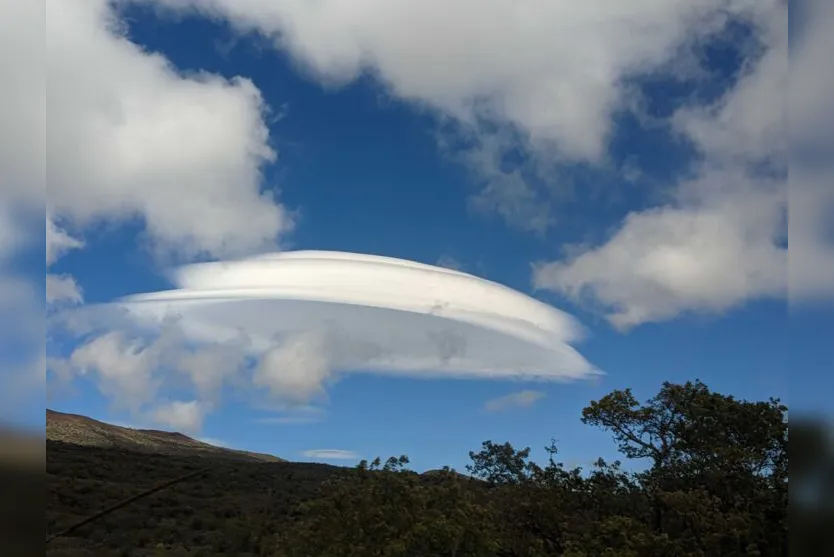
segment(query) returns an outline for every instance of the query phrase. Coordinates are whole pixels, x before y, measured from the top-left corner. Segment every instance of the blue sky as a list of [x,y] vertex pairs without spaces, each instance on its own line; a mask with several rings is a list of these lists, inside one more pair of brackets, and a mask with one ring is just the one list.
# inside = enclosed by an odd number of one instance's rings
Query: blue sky
[[[450,55],[438,58],[430,34],[409,40],[406,26],[399,33],[374,32],[373,15],[357,8],[344,25],[367,51],[352,73],[348,35],[310,14],[229,7],[225,0],[208,3],[207,16],[184,8],[172,14],[167,1],[146,0],[110,13],[126,26],[123,40],[142,48],[124,62],[156,54],[177,69],[163,86],[202,72],[232,80],[239,75],[249,80],[271,111],[259,114],[277,157],[253,162],[258,125],[218,93],[216,109],[193,113],[229,125],[228,141],[254,141],[255,147],[217,163],[219,151],[201,145],[225,139],[213,129],[159,149],[162,154],[191,148],[215,174],[274,193],[283,212],[277,220],[252,216],[251,228],[278,221],[264,234],[284,249],[346,251],[395,257],[431,264],[455,262],[463,271],[504,284],[574,315],[587,327],[588,337],[574,347],[605,376],[568,383],[390,377],[383,374],[353,374],[331,385],[317,418],[280,424],[264,420],[273,414],[238,392],[208,413],[195,436],[302,461],[309,450],[338,449],[356,455],[336,462],[351,464],[358,458],[408,454],[415,469],[466,466],[468,453],[487,439],[540,449],[555,437],[566,463],[581,464],[617,454],[607,435],[580,424],[581,408],[614,389],[631,387],[640,399],[653,395],[664,381],[702,380],[715,390],[754,400],[774,396],[806,408],[825,408],[832,386],[829,340],[834,329],[827,311],[788,310],[783,221],[786,162],[781,146],[772,86],[787,68],[779,54],[787,13],[777,1],[734,13],[729,24],[715,24],[713,7],[694,14],[682,3],[657,20],[636,9],[624,16],[623,25],[684,26],[675,33],[649,28],[654,45],[618,44],[615,39],[596,49],[594,33],[610,33],[577,16],[590,36],[577,38],[575,62],[556,40],[551,71],[545,56],[539,67],[551,73],[546,81],[516,68],[519,62],[472,63],[473,75],[450,87],[423,66],[454,64],[468,37],[438,36]],[[232,254],[220,240],[187,237],[201,249],[159,253],[168,243],[182,248],[186,232],[166,220],[169,202],[195,223],[226,222],[219,213],[199,214],[195,196],[215,194],[215,203],[233,205],[234,187],[202,190],[203,174],[191,168],[169,175],[177,161],[154,166],[145,174],[116,165],[87,173],[66,162],[68,191],[83,182],[124,183],[114,202],[92,210],[107,189],[56,196],[47,206],[58,228],[84,245],[63,251],[47,269],[55,277],[71,277],[87,305],[171,287],[161,272],[166,266],[258,251],[254,239]],[[145,415],[116,408],[98,373],[73,369],[47,398],[48,407],[121,423],[165,428]],[[124,127],[137,124],[129,112],[143,93],[140,66],[119,85],[99,85],[122,105]],[[69,2],[84,24],[62,30],[66,46],[89,24],[104,30],[102,14]],[[532,403],[489,412],[486,402],[524,390],[542,393]],[[50,358],[68,358],[83,341],[56,334],[46,345]],[[58,70],[95,61],[81,59],[95,48],[118,48],[104,39],[54,63]],[[488,98],[489,111],[460,108],[459,99]],[[138,201],[156,180],[169,184],[150,202]],[[604,115],[562,106],[585,98]],[[317,24],[334,32],[329,41],[316,41]],[[687,16],[714,26],[710,34],[691,23]],[[814,381],[791,381],[800,368]],[[177,114],[148,114],[163,123]],[[187,92],[176,100],[189,107]],[[249,226],[245,213],[236,226]],[[109,164],[94,156],[89,164]]]

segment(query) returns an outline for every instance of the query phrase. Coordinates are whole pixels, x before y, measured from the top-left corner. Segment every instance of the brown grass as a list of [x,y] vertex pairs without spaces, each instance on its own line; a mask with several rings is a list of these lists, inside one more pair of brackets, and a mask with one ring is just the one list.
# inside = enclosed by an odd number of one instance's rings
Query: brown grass
[[169,455],[219,457],[262,462],[281,462],[285,460],[271,455],[218,447],[192,438],[180,433],[155,430],[135,429],[104,423],[85,416],[59,412],[47,409],[46,420],[46,438],[50,441],[57,441],[81,446],[120,449],[130,451]]

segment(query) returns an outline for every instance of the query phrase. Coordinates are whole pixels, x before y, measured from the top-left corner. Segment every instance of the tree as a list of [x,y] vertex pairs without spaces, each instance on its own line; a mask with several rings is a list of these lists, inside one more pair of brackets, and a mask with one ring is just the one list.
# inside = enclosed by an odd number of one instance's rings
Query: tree
[[[132,546],[150,550],[161,542],[168,554],[193,554],[197,546],[208,555],[228,553],[280,557],[322,556],[575,557],[625,556],[630,557],[783,556],[787,554],[788,458],[787,409],[776,400],[749,402],[713,392],[699,381],[681,385],[663,384],[657,394],[640,404],[629,390],[615,391],[588,406],[581,416],[586,423],[608,429],[627,459],[646,459],[648,466],[632,472],[618,461],[599,460],[586,470],[566,468],[559,460],[555,440],[547,448],[547,463],[532,462],[529,449],[487,441],[470,454],[469,478],[447,467],[420,474],[410,470],[407,455],[361,462],[354,468],[308,468],[303,464],[252,465],[213,462],[211,474],[179,503],[175,491],[158,498],[146,510],[112,515],[114,521],[89,534],[98,549]],[[830,494],[834,489],[830,432],[819,425],[794,423],[793,509],[795,544],[807,554],[825,554],[831,543],[824,534],[834,515]],[[50,472],[49,482],[60,491],[72,518],[78,511],[79,497],[111,493],[104,500],[121,497],[116,468],[145,473],[139,464],[153,457],[99,451],[105,460],[85,463],[75,455],[90,449],[77,447],[66,453],[82,480],[91,478],[90,468],[113,474],[94,489],[85,481],[75,484]],[[165,458],[160,471],[166,477],[178,459]],[[47,464],[53,471],[62,449],[56,448]],[[239,490],[235,499],[223,499],[236,483]],[[145,515],[161,518],[152,525]],[[123,458],[117,467],[110,460]]]
[[473,463],[466,466],[467,471],[474,477],[481,479],[491,485],[516,484],[530,481],[539,469],[535,464],[529,461],[530,447],[517,450],[509,443],[496,444],[489,440],[482,443],[482,449],[477,453],[471,450],[468,454]]
[[760,402],[750,402],[712,392],[700,380],[680,385],[664,383],[659,393],[641,405],[629,389],[613,392],[583,409],[583,422],[611,432],[621,452],[630,459],[650,459],[651,468],[638,476],[652,503],[652,522],[656,535],[675,536],[680,555],[701,551],[711,554],[731,555],[735,554],[782,555],[785,549],[787,532],[785,496],[787,492],[787,408],[777,399]]
[[495,555],[496,542],[490,506],[479,501],[470,484],[448,469],[427,478],[405,468],[408,457],[388,458],[383,465],[379,457],[370,463],[362,461],[353,471],[325,483],[315,499],[302,505],[292,524],[279,535],[277,555],[281,557],[308,556],[361,556],[376,555],[394,557],[448,556],[454,557]]
[[685,463],[700,471],[714,469],[740,471],[755,475],[764,475],[775,472],[784,461],[787,448],[787,409],[777,398],[764,402],[748,402],[710,391],[701,381],[695,381],[680,385],[665,382],[659,393],[641,406],[629,389],[617,390],[597,401],[593,401],[583,411],[582,422],[612,432],[621,452],[631,459],[651,458],[653,469],[674,468]]

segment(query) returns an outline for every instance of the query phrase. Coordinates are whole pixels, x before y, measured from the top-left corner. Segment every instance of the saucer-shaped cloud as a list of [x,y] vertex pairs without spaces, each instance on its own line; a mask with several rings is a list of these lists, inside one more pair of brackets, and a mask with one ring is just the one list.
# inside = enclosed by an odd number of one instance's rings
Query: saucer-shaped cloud
[[[572,316],[509,288],[459,271],[385,257],[333,252],[302,251],[263,255],[241,260],[194,264],[173,271],[174,290],[134,295],[103,306],[73,309],[77,322],[87,320],[85,326],[109,331],[76,349],[68,363],[82,374],[92,370],[107,380],[111,391],[126,385],[129,392],[115,394],[135,405],[152,402],[159,369],[175,369],[190,375],[199,399],[217,392],[226,381],[239,381],[242,369],[249,384],[287,402],[301,405],[321,394],[334,372],[387,374],[420,377],[499,378],[519,377],[536,380],[576,380],[598,371],[568,343],[580,339],[582,328]],[[131,372],[114,376],[115,362],[135,362]],[[144,391],[135,389],[136,369],[142,369]],[[107,355],[103,362],[93,357],[97,354]],[[145,340],[130,341],[132,335]]]
[[311,364],[305,372],[326,375],[328,370],[431,373],[488,376],[582,377],[594,369],[569,343],[579,339],[581,327],[571,316],[511,289],[462,272],[386,257],[334,252],[299,251],[265,255],[237,261],[195,264],[178,269],[172,276],[179,289],[127,297],[118,302],[139,325],[154,327],[175,316],[188,339],[198,343],[229,343],[244,336],[251,351],[280,367],[302,358]]

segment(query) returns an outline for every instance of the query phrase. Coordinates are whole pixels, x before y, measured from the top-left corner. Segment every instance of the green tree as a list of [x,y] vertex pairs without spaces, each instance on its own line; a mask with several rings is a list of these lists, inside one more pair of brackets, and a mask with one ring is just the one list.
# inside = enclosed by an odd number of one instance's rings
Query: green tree
[[474,477],[482,480],[491,486],[509,484],[517,484],[531,481],[540,470],[535,464],[529,461],[530,447],[519,450],[515,449],[510,443],[496,444],[489,440],[482,443],[482,449],[478,452],[470,451],[469,456],[473,463],[466,466],[467,471]]
[[701,381],[678,385],[665,382],[659,393],[641,405],[629,389],[615,391],[597,401],[593,401],[583,411],[582,421],[611,432],[621,451],[627,458],[638,459],[647,458],[651,460],[653,468],[681,469],[679,465],[687,465],[690,470],[704,471],[713,470],[745,472],[754,475],[777,473],[784,462],[787,448],[787,409],[777,398],[764,402],[749,402],[710,391]]
[[786,549],[787,437],[786,407],[777,399],[761,402],[749,402],[710,391],[702,382],[696,381],[680,385],[665,383],[657,395],[640,404],[629,389],[615,391],[583,409],[583,422],[611,432],[621,452],[630,459],[650,459],[651,468],[637,476],[651,502],[653,532],[658,539],[674,538],[676,555],[783,555]]
[[408,458],[388,458],[384,464],[377,458],[372,462],[362,461],[355,470],[325,483],[315,499],[302,505],[294,521],[277,538],[277,555],[283,557],[308,556],[393,556],[412,557],[449,555],[456,557],[493,555],[496,548],[496,537],[492,528],[491,507],[478,500],[470,482],[448,469],[427,478],[405,468]]

